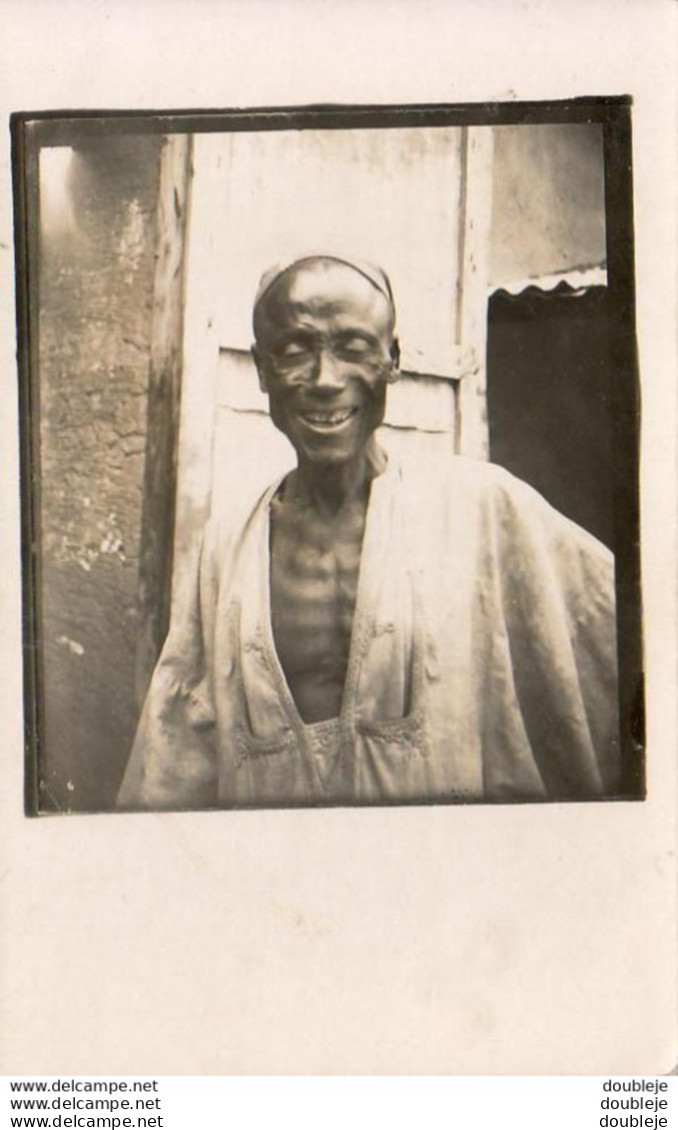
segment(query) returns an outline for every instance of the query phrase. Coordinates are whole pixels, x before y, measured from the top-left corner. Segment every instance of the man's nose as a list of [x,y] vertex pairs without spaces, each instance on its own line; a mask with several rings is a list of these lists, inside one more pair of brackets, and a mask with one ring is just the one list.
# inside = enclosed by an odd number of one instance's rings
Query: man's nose
[[315,367],[314,378],[314,387],[322,391],[332,392],[342,390],[345,385],[341,364],[329,349],[321,349],[318,354]]

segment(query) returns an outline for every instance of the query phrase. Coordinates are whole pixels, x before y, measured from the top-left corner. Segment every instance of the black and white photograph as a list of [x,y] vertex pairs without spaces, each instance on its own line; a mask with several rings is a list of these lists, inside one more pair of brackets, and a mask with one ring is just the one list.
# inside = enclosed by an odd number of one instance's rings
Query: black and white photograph
[[26,809],[29,814],[231,808],[616,800],[644,797],[638,498],[639,405],[635,348],[630,99],[581,99],[558,103],[319,108],[148,115],[17,115],[14,124],[22,374],[24,589],[27,719]]
[[642,1094],[657,1122],[676,1106],[662,1078],[675,1072],[678,533],[676,6],[669,0],[592,0],[568,6],[545,0],[135,0],[3,0],[0,156],[1,487],[0,844],[0,1104],[13,1121],[127,1119],[146,1127],[312,1125],[470,1126],[613,1126]]

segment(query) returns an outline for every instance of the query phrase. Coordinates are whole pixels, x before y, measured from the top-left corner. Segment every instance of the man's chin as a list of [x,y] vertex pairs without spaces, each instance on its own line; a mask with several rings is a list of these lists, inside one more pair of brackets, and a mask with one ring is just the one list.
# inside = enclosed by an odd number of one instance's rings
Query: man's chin
[[359,461],[363,451],[362,447],[357,450],[347,450],[331,443],[320,444],[303,444],[296,447],[298,457],[305,462],[321,466],[339,466]]

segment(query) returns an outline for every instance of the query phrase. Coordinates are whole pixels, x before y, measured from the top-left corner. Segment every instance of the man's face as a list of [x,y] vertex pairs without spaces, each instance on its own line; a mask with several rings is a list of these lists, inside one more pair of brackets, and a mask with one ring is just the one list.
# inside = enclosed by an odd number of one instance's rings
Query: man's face
[[325,260],[313,260],[285,273],[264,297],[257,312],[256,329],[257,343],[253,351],[262,390],[268,393],[272,420],[293,444],[301,461],[336,464],[359,459],[375,429],[383,422],[387,384],[397,378],[398,347],[393,335],[393,310],[386,297],[368,279],[351,267]]

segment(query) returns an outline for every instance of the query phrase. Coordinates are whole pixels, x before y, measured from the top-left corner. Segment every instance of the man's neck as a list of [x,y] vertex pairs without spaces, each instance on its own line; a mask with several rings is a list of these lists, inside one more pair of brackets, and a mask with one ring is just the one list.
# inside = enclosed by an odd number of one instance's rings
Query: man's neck
[[294,500],[297,504],[311,509],[320,515],[331,515],[357,503],[367,503],[371,482],[386,469],[387,457],[378,444],[374,442],[361,452],[358,459],[338,464],[322,464],[300,460],[296,469],[288,478],[285,488],[285,496]]

